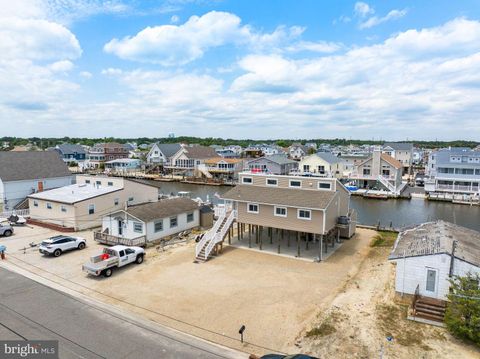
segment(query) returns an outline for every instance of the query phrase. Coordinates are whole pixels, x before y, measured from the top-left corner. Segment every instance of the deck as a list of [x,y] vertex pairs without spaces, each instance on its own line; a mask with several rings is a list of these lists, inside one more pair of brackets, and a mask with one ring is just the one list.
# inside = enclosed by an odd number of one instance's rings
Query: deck
[[145,247],[147,243],[146,236],[142,236],[131,239],[132,238],[127,238],[115,236],[101,232],[95,231],[94,234],[94,240],[102,244],[111,245],[117,245],[134,246]]

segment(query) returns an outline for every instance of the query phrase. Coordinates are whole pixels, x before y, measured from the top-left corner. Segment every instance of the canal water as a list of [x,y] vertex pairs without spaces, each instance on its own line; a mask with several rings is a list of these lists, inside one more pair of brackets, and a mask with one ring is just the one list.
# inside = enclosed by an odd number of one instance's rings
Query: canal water
[[[446,202],[441,202],[429,201],[417,198],[413,198],[410,200],[403,199],[395,200],[394,199],[386,200],[366,199],[358,196],[351,196],[351,206],[357,211],[359,224],[376,225],[380,222],[380,226],[388,227],[391,223],[394,228],[414,225],[429,221],[440,219],[444,220],[479,231],[480,231],[480,206],[473,206],[454,204]],[[231,188],[227,186],[212,186],[174,182],[155,182],[160,188],[160,192],[164,194],[175,194],[181,191],[186,191],[191,192],[191,198],[199,197],[203,200],[209,199],[212,203],[218,203],[219,200],[217,196],[223,194]]]

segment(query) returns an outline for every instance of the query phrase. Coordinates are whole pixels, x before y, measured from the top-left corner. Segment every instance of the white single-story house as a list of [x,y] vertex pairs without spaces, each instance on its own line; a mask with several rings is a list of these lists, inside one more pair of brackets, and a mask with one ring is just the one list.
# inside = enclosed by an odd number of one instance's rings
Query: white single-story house
[[152,186],[118,177],[84,176],[77,176],[77,184],[62,187],[33,194],[28,196],[30,212],[30,218],[33,223],[61,230],[80,230],[102,226],[102,217],[106,214],[126,207],[126,206],[149,202],[154,202],[158,200],[158,189]]
[[147,242],[152,241],[176,234],[200,226],[200,222],[199,207],[198,203],[188,198],[169,198],[152,203],[148,203],[131,206],[125,209],[112,212],[103,217],[102,229],[102,233],[117,237],[129,239],[133,239],[145,236]]
[[480,273],[480,232],[469,229],[444,221],[437,221],[422,224],[412,229],[405,230],[399,234],[389,258],[396,266],[395,290],[397,294],[418,295],[445,301],[449,292],[450,284],[449,280],[456,276],[464,276],[470,272],[471,274]]

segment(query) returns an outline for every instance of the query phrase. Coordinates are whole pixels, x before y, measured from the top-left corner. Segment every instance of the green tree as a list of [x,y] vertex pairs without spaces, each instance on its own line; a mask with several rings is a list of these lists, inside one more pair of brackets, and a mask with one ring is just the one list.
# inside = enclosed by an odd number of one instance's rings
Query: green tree
[[451,281],[451,290],[448,296],[449,302],[445,316],[445,323],[449,331],[456,337],[470,340],[480,346],[480,289],[479,285],[480,281],[480,275],[468,273],[465,277],[454,277]]

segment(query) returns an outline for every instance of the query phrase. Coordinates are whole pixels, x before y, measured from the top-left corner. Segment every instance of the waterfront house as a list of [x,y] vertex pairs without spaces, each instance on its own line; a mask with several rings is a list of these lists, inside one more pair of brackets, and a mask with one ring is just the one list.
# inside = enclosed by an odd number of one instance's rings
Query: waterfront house
[[89,149],[88,153],[86,167],[93,168],[99,168],[107,161],[119,159],[128,158],[130,150],[130,146],[126,146],[122,144],[113,142],[107,143],[100,143],[96,144]]
[[382,152],[395,159],[401,163],[403,167],[403,174],[411,173],[413,163],[414,147],[412,143],[388,142],[383,144]]
[[34,223],[61,230],[73,231],[96,227],[101,225],[103,215],[112,211],[121,209],[131,205],[148,202],[154,202],[158,200],[158,189],[152,186],[118,177],[86,176],[78,175],[76,184],[61,187],[29,195],[30,218]]
[[58,187],[69,185],[73,183],[74,179],[67,166],[57,152],[53,151],[29,151],[25,152],[0,152],[0,210],[9,211],[13,210],[18,206],[26,201],[26,197],[31,194]]
[[435,193],[466,194],[475,197],[480,197],[480,151],[476,151],[468,148],[450,148],[434,151],[429,154],[426,170],[425,191],[430,194]]
[[273,174],[282,175],[286,175],[293,171],[296,171],[298,168],[298,162],[290,159],[284,155],[273,155],[271,156],[266,156],[248,161],[247,164],[248,170],[252,171]]
[[164,165],[164,167],[172,171],[181,172],[188,176],[205,176],[209,178],[213,177],[205,169],[205,160],[216,157],[218,157],[214,148],[196,145],[192,145],[188,146],[185,146],[172,157],[170,164]]
[[141,160],[139,159],[125,158],[105,162],[105,168],[107,171],[120,172],[124,172],[133,171],[139,169],[141,166]]
[[342,178],[344,173],[345,169],[344,163],[342,159],[336,156],[331,153],[325,152],[319,152],[305,157],[300,161],[299,166],[299,171],[304,174],[310,174],[327,177],[331,177]]
[[135,205],[115,211],[103,216],[102,225],[102,233],[95,234],[97,237],[106,235],[126,239],[134,240],[144,236],[146,242],[149,242],[172,236],[177,234],[200,226],[200,216],[198,203],[188,198],[170,198],[154,202]]
[[342,159],[345,171],[350,173],[354,171],[356,166],[357,166],[363,162],[368,159],[371,154],[367,152],[347,152],[339,154],[341,155],[338,157]]
[[[399,234],[389,258],[390,262],[395,263],[395,290],[398,295],[414,300],[413,306],[415,309],[416,301],[422,302],[422,298],[430,298],[429,303],[435,307],[425,312],[420,311],[420,315],[426,319],[441,320],[443,316],[442,302],[446,301],[450,286],[449,280],[457,276],[464,276],[468,273],[475,274],[480,274],[480,232],[469,229],[444,221],[437,221],[422,224],[414,228],[403,231]],[[440,307],[437,314],[436,306]],[[439,305],[435,306],[436,300]]]
[[182,150],[182,146],[177,143],[155,143],[150,149],[146,157],[146,161],[148,164],[171,165],[173,156]]
[[75,144],[60,144],[53,148],[53,150],[57,151],[60,155],[63,160],[68,163],[71,162],[81,162],[86,160],[86,152],[83,146]]
[[238,180],[238,173],[243,170],[243,160],[235,158],[231,158],[215,157],[216,158],[211,158],[204,161],[205,169],[207,171],[211,174],[213,178],[218,179],[229,181]]
[[355,167],[353,172],[348,175],[349,179],[354,180],[357,187],[367,189],[382,189],[397,194],[400,192],[402,184],[403,165],[400,162],[386,154],[382,153],[377,147],[367,159],[356,166]]

